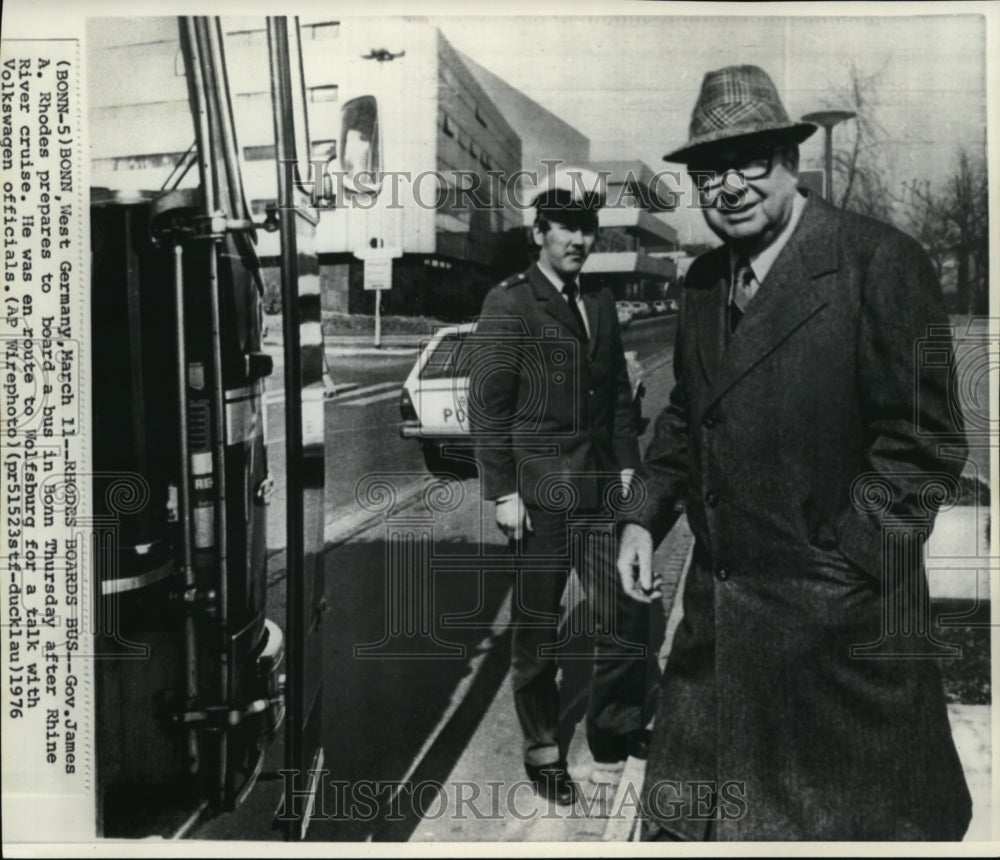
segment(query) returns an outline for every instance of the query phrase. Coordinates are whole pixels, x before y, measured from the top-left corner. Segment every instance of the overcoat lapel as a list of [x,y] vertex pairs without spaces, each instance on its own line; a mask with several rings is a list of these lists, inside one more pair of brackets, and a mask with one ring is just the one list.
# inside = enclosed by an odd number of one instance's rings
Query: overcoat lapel
[[537,299],[541,304],[542,310],[578,336],[585,344],[587,337],[586,332],[581,329],[570,309],[566,300],[535,264],[529,271],[529,279]]
[[[836,249],[837,245],[836,224],[828,204],[812,196],[794,234],[781,252],[723,351],[716,375],[711,380],[705,407],[709,407],[768,355],[776,349],[811,317],[822,310],[829,300],[828,291],[833,288],[837,279],[823,276],[837,271]],[[725,343],[726,307],[729,292],[726,287],[717,303],[720,324],[714,335]]]
[[727,306],[730,276],[729,257],[725,247],[712,252],[713,258],[706,276],[707,288],[690,291],[689,297],[694,311],[698,353],[703,374],[707,383],[711,384],[718,372],[726,349]]

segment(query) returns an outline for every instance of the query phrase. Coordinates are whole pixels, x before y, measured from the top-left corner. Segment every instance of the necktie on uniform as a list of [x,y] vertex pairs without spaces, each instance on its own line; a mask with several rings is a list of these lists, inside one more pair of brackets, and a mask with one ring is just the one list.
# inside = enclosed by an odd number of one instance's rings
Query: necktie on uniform
[[589,339],[587,327],[577,300],[578,285],[575,281],[571,281],[564,284],[562,291],[568,303],[571,312],[579,325],[581,333],[585,341]]
[[730,329],[734,330],[744,314],[754,292],[753,288],[754,274],[748,258],[741,257],[737,260],[733,275],[733,286],[730,310]]

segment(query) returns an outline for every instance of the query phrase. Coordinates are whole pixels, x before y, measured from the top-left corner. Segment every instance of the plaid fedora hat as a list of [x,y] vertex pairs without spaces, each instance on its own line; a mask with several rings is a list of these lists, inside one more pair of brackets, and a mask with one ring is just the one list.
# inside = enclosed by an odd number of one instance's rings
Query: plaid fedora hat
[[763,69],[752,65],[740,65],[709,72],[704,77],[701,90],[692,115],[687,143],[664,156],[665,161],[687,163],[713,144],[735,138],[763,136],[780,138],[798,143],[808,138],[818,127],[812,123],[792,121],[785,110],[772,80]]

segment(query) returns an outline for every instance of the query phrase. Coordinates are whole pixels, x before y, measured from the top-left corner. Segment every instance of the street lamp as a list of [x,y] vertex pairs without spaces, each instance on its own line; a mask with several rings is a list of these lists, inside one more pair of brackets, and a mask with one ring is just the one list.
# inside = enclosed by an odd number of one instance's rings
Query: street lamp
[[832,185],[833,177],[832,150],[832,128],[842,121],[856,117],[856,112],[844,110],[824,110],[807,114],[802,117],[804,121],[814,123],[823,127],[825,132],[825,170],[826,196],[828,201],[833,201],[833,189]]

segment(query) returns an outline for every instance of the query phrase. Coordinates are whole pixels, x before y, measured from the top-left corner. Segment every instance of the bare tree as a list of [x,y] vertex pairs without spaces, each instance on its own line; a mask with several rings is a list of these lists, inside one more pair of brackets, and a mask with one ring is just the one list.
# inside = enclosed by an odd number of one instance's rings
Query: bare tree
[[919,240],[930,256],[941,278],[947,262],[954,265],[955,281],[955,312],[971,314],[984,314],[988,312],[989,259],[988,232],[989,226],[987,169],[984,157],[972,157],[964,147],[958,153],[955,169],[937,191],[926,178],[903,183],[904,194],[901,203],[906,223],[899,224]]
[[928,179],[914,179],[903,183],[903,194],[900,201],[903,220],[900,226],[916,238],[928,253],[935,267],[939,280],[943,275],[946,260],[955,244],[955,229],[948,215],[948,205],[945,194],[935,191]]
[[891,58],[887,57],[878,70],[867,74],[852,63],[848,70],[846,83],[832,88],[832,95],[825,101],[828,107],[853,111],[856,115],[855,120],[844,123],[837,136],[842,143],[833,152],[835,200],[843,208],[896,224],[912,233],[930,254],[940,277],[949,261],[955,265],[957,291],[955,309],[962,313],[987,313],[989,284],[988,201],[987,169],[984,155],[974,156],[964,146],[959,152],[955,169],[945,182],[935,187],[926,178],[902,182],[902,196],[894,194],[893,155],[889,136],[880,120],[880,85]]
[[886,221],[892,221],[894,196],[891,192],[891,169],[889,165],[888,135],[879,119],[879,85],[889,61],[888,56],[880,68],[867,76],[853,62],[849,68],[847,84],[834,88],[834,95],[827,99],[827,106],[854,111],[855,119],[844,124],[840,137],[847,136],[848,144],[835,148],[833,155],[835,188],[840,188],[836,201],[840,207]]
[[960,310],[972,314],[984,314],[988,312],[988,268],[989,264],[988,229],[988,177],[985,159],[971,157],[964,147],[959,151],[957,167],[948,181],[946,194],[948,217],[954,228],[956,242],[953,250],[957,258],[957,284]]

